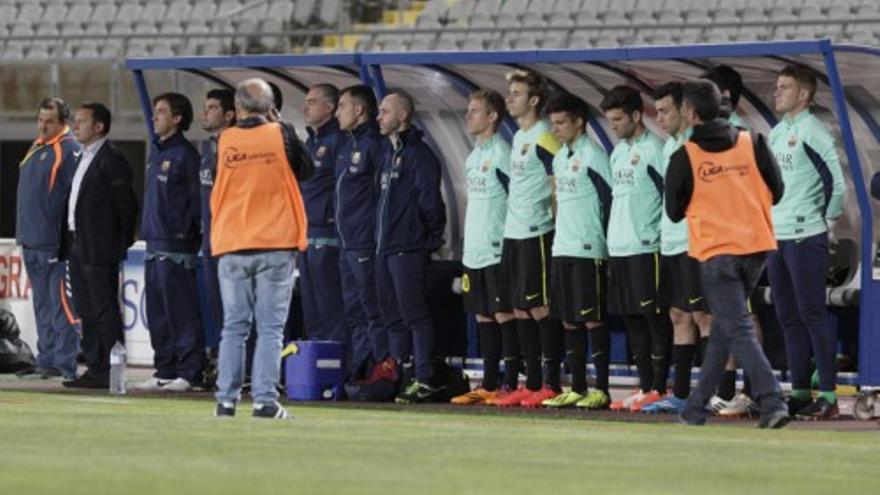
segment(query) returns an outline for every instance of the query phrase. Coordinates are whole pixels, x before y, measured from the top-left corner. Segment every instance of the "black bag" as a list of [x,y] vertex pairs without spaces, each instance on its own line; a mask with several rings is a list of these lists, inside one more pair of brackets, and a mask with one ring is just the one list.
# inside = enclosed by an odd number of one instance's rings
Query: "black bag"
[[432,402],[444,403],[448,403],[452,398],[470,391],[470,385],[467,377],[463,371],[459,368],[448,365],[443,359],[437,359],[434,363],[434,377],[432,381],[432,386],[437,387],[443,387],[443,389],[432,397]]
[[36,366],[36,360],[31,350],[27,344],[20,339],[20,330],[13,314],[9,311],[4,309],[0,309],[0,373],[14,373],[18,371]]

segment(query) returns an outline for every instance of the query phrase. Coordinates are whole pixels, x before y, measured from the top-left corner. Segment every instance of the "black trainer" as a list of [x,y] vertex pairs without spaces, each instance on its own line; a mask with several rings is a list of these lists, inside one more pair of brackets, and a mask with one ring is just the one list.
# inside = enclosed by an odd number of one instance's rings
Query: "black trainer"
[[786,410],[781,410],[762,417],[759,424],[759,428],[766,429],[781,429],[791,421],[791,417]]
[[395,397],[395,402],[399,404],[428,403],[433,402],[437,402],[436,397],[447,388],[444,386],[433,386],[427,383],[420,382],[414,379],[400,394]]
[[255,404],[252,415],[254,418],[275,419],[287,419],[291,418],[288,412],[277,401],[271,404]]
[[812,400],[804,400],[798,399],[793,396],[789,396],[786,401],[787,406],[789,415],[793,418],[804,408],[812,404]]
[[217,417],[234,417],[236,410],[236,404],[233,402],[222,402],[217,404],[215,409],[214,416]]
[[48,379],[47,370],[38,366],[33,366],[20,370],[15,373],[16,377],[20,379],[31,380]]
[[839,416],[839,408],[837,403],[831,403],[821,396],[813,403],[799,410],[796,414],[796,418],[800,420],[825,420],[834,419]]
[[98,389],[105,389],[109,388],[109,376],[99,376],[87,372],[75,380],[63,381],[62,385],[67,388]]

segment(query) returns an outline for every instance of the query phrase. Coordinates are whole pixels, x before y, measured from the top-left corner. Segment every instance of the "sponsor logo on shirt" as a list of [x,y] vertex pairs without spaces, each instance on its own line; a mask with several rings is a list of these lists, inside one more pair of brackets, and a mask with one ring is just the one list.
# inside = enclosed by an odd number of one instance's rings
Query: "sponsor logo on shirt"
[[167,173],[169,171],[171,164],[170,160],[166,160],[162,162],[160,167],[162,171],[163,172]]
[[707,161],[701,163],[698,168],[698,174],[701,181],[708,182],[712,182],[719,177],[723,175],[747,176],[749,172],[749,166],[745,164],[735,164],[727,165],[717,164],[713,162]]
[[327,150],[326,148],[327,147],[322,145],[322,146],[319,147],[316,152],[316,156],[317,158],[321,158],[325,155]]
[[795,147],[797,143],[797,136],[795,135],[791,135],[790,137],[789,135],[788,143],[789,147]]
[[356,165],[360,163],[361,159],[361,155],[362,156],[360,151],[354,151],[351,156],[351,160],[352,164]]
[[529,148],[531,144],[529,143],[524,143],[521,148],[520,153],[523,157],[524,156],[528,153]]
[[630,165],[637,166],[640,162],[641,158],[639,154],[635,152],[631,155]]

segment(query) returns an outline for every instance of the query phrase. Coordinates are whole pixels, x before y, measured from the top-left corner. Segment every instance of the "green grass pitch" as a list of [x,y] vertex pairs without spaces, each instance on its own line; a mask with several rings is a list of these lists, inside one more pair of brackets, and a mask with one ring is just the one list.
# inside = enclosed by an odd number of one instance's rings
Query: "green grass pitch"
[[676,424],[636,424],[541,416],[446,413],[422,409],[410,411],[322,407],[288,407],[296,418],[289,421],[253,420],[247,407],[240,408],[238,418],[214,419],[209,400],[98,396],[0,391],[0,493],[5,494],[247,494],[593,494],[701,494],[738,493],[751,494],[868,493],[876,489],[880,472],[880,434],[792,430],[769,431],[733,426],[686,427]]

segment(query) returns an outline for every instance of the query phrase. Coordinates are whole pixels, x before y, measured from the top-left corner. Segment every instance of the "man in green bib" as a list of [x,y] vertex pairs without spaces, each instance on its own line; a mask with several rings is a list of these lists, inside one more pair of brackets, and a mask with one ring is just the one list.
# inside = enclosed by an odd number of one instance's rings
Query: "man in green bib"
[[[557,205],[551,279],[551,315],[563,322],[567,364],[572,376],[571,390],[543,402],[546,407],[565,407],[576,406],[591,409],[607,409],[610,403],[608,382],[610,335],[604,324],[607,247],[606,232],[611,206],[611,174],[607,152],[587,136],[588,106],[582,99],[566,93],[550,101],[546,113],[550,120],[553,133],[563,145],[552,161]],[[588,334],[591,342],[593,362],[596,368],[596,389],[587,394],[586,367],[586,348]]]
[[475,139],[475,145],[465,163],[468,192],[464,231],[462,290],[465,310],[475,316],[484,370],[482,383],[477,389],[453,398],[450,402],[457,405],[492,404],[499,393],[499,363],[503,351],[505,363],[503,390],[508,392],[517,388],[520,363],[518,341],[514,339],[507,339],[506,343],[514,348],[502,348],[502,333],[516,335],[516,322],[505,291],[501,284],[500,272],[509,180],[510,146],[497,131],[507,114],[503,96],[492,90],[479,90],[470,95],[466,119],[468,131]]
[[[772,210],[772,218],[779,247],[768,259],[768,275],[777,316],[784,333],[792,386],[789,408],[790,414],[801,419],[823,420],[836,417],[839,413],[835,392],[837,333],[830,321],[826,305],[826,283],[829,264],[828,235],[835,221],[842,213],[845,185],[834,139],[822,123],[810,110],[817,88],[816,76],[808,70],[790,65],[779,73],[774,94],[776,111],[785,115],[770,133],[769,142],[781,170],[785,189],[784,197]],[[813,402],[810,390],[811,356],[815,362],[819,377],[819,397]]]
[[609,255],[608,313],[622,316],[627,326],[629,343],[638,370],[640,389],[624,400],[612,402],[611,410],[640,411],[642,407],[661,399],[665,393],[668,374],[668,350],[671,330],[669,318],[661,313],[658,297],[659,274],[660,226],[663,185],[663,141],[645,127],[643,120],[643,101],[638,90],[630,86],[622,85],[613,88],[599,105],[619,140],[610,157],[613,197],[607,238]]
[[[538,73],[528,70],[516,70],[506,76],[509,84],[506,105],[511,117],[515,118],[520,128],[513,138],[510,157],[510,183],[502,253],[502,268],[505,284],[517,321],[518,342],[524,357],[527,379],[525,385],[496,400],[495,404],[501,407],[519,406],[540,407],[545,400],[555,397],[560,391],[559,383],[562,335],[561,325],[549,315],[550,260],[554,223],[552,208],[552,162],[561,145],[551,133],[549,125],[539,117],[547,99],[549,90],[546,80]],[[546,375],[542,371],[541,348]],[[512,338],[506,332],[503,338]]]

